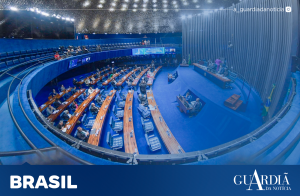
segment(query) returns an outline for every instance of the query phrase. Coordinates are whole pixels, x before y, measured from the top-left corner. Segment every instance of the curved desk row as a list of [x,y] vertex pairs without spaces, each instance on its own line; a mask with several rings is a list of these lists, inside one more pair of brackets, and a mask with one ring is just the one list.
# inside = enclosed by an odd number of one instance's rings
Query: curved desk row
[[[98,74],[96,73],[94,74],[93,74],[89,76],[84,79],[82,79],[81,81],[77,82],[82,85],[87,79],[91,79],[91,78],[96,76]],[[100,70],[100,74],[104,73],[109,70],[111,69],[108,68],[106,69],[105,69],[101,71]]]
[[56,109],[59,111],[54,114],[51,114],[48,118],[51,122],[55,121],[58,116],[71,104],[74,100],[78,98],[78,96],[82,94],[85,90],[86,89],[83,89],[79,90],[67,100],[64,102]]
[[125,148],[125,152],[128,153],[135,154],[139,154],[135,136],[134,129],[132,113],[132,108],[134,91],[133,90],[129,90],[126,98],[124,111],[123,124],[124,143]]
[[112,73],[112,71],[108,71],[110,72],[104,74],[98,78],[90,82],[92,83],[89,84],[94,85],[99,81],[108,76],[110,76],[108,75]]
[[66,124],[64,128],[66,128],[66,132],[67,134],[71,134],[77,122],[82,115],[85,110],[100,91],[99,89],[95,89],[93,93],[89,95],[89,97],[85,100],[84,100],[71,117]]
[[159,72],[162,67],[163,66],[159,66],[158,69],[157,67],[153,73],[153,78],[149,78],[148,82],[147,83],[148,86],[152,86],[155,79],[156,74]]
[[105,87],[107,91],[107,87],[111,81],[120,75],[124,72],[128,70],[128,68],[126,69],[124,69],[119,72],[115,74],[110,78],[101,84],[104,86],[105,86]]
[[71,88],[66,89],[65,91],[61,92],[55,96],[49,99],[45,104],[41,105],[39,109],[40,111],[41,112],[46,109],[49,105],[53,104],[56,99],[60,99],[63,95],[71,91]]
[[140,79],[150,68],[149,66],[148,68],[144,69],[135,79],[132,83],[132,87],[133,85],[136,91],[136,87]]
[[139,69],[135,69],[133,70],[127,74],[123,77],[122,78],[119,82],[118,80],[118,84],[117,82],[116,86],[122,86],[124,82],[125,82],[127,78],[131,76],[132,74],[138,70]]
[[157,129],[167,149],[170,154],[178,154],[185,153],[185,152],[180,145],[174,136],[164,120],[159,110],[155,100],[154,98],[153,91],[149,90],[147,92],[147,96],[149,105],[153,106],[154,110],[151,110],[151,114]]
[[108,111],[111,103],[116,92],[116,90],[112,90],[110,91],[111,95],[108,95],[102,105],[98,113],[93,126],[91,130],[89,140],[88,138],[88,143],[94,145],[98,147],[101,136],[102,130],[106,117]]

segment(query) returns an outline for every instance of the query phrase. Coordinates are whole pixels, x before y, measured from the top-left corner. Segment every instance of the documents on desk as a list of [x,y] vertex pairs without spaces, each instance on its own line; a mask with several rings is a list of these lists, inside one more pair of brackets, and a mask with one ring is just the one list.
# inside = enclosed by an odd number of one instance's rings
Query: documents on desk
[[156,109],[154,106],[150,105],[148,105],[149,109],[153,111],[154,110]]
[[64,128],[63,127],[62,132],[66,132],[67,130],[68,129]]

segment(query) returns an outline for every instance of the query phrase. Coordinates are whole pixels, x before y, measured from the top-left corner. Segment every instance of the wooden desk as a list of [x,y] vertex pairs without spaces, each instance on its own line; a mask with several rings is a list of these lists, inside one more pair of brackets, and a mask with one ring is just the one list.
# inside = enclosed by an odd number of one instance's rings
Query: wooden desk
[[[60,99],[64,94],[70,92],[71,90],[71,88],[69,88],[64,91],[60,93],[53,97],[44,104],[39,108],[40,112],[42,112],[44,110],[56,100],[56,98]],[[43,107],[42,107],[43,105],[45,106]]]
[[[123,124],[124,143],[125,148],[125,152],[133,154],[134,153],[139,154],[135,136],[134,129],[132,113],[132,107],[134,91],[132,89],[130,92],[129,90],[126,98],[124,111]],[[129,123],[129,118],[131,118],[131,120]]]
[[115,74],[110,78],[101,84],[106,87],[104,88],[107,88],[107,86],[111,81],[117,77],[122,73],[126,71],[128,69],[123,69],[125,70],[122,70],[119,72]]
[[[74,113],[70,119],[68,121],[65,126],[67,129],[66,133],[69,134],[71,134],[77,122],[82,115],[85,110],[96,96],[100,91],[99,88],[97,91],[97,89],[85,100],[84,100]],[[66,127],[70,125],[70,127],[68,128]]]
[[182,98],[183,100],[180,99],[179,96],[176,96],[176,99],[179,105],[179,107],[180,111],[186,113],[184,114],[188,114],[191,109],[192,111],[192,108],[186,106],[185,104],[188,104],[190,107],[190,104],[183,98]]
[[97,82],[101,80],[105,77],[112,73],[112,71],[109,71],[109,72],[101,76],[93,81],[92,80],[90,84],[92,85],[95,85]]
[[231,80],[225,77],[223,77],[208,71],[199,64],[195,63],[193,63],[194,67],[195,70],[202,75],[209,79],[213,82],[217,84],[219,86],[224,89],[225,87],[226,89],[226,85],[228,85],[231,81]]
[[157,68],[156,69],[153,73],[153,78],[149,78],[148,82],[147,83],[148,86],[152,86],[156,75],[158,72],[162,67],[163,66],[160,66]]
[[132,87],[133,85],[136,91],[136,87],[140,79],[150,68],[149,66],[148,68],[144,69],[135,79],[132,83]]
[[[91,131],[90,133],[90,137],[89,138],[88,143],[93,145],[98,146],[101,137],[104,121],[105,123],[106,116],[108,111],[110,107],[110,105],[115,95],[116,91],[117,90],[111,90],[112,95],[111,96],[107,96],[101,107],[99,112],[98,113]],[[101,119],[102,116],[102,121]]]
[[64,102],[67,104],[62,104],[56,109],[59,110],[56,114],[51,114],[48,118],[51,122],[55,121],[55,120],[69,105],[80,95],[86,90],[84,89],[80,89],[82,90],[79,90],[67,100]]
[[[86,80],[96,76],[98,74],[96,73],[92,75],[87,77],[84,79],[78,82],[78,83],[82,85],[85,81]],[[100,70],[100,74],[105,72],[109,70],[109,68],[105,69],[101,71]]]
[[124,82],[125,82],[127,78],[131,76],[133,73],[137,71],[137,69],[133,70],[127,74],[123,77],[122,78],[119,82],[118,80],[118,84],[117,82],[116,86],[122,86]]
[[233,110],[237,110],[241,105],[243,102],[244,101],[240,100],[239,101],[240,95],[234,94],[226,100],[224,101],[224,105],[229,108]]
[[151,110],[151,114],[157,129],[162,139],[170,154],[177,154],[184,153],[184,151],[174,136],[171,131],[168,127],[161,114],[154,98],[153,91],[149,90],[147,92],[147,96],[149,105],[151,105],[156,108],[155,110]]

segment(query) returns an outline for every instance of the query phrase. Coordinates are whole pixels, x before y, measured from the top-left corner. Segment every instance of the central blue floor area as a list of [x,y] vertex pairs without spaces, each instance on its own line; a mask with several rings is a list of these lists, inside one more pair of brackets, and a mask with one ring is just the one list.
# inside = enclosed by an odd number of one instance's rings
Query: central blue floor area
[[[224,106],[223,102],[233,94],[241,95],[241,100],[246,101],[244,94],[236,84],[232,84],[233,89],[223,89],[198,73],[191,67],[178,67],[177,69],[179,77],[172,83],[168,85],[167,74],[173,71],[164,68],[155,81],[153,88],[155,98],[161,113],[170,129],[180,144],[186,152],[205,149],[228,142],[244,135],[252,131],[256,128],[263,124],[260,114],[261,103],[259,97],[253,93],[251,94],[247,108],[245,112],[234,111]],[[180,112],[177,106],[176,96],[180,94],[183,95],[187,90],[191,91],[198,97],[206,103],[201,112],[194,117],[189,117],[185,114]]]
[[[224,106],[223,102],[233,94],[241,95],[241,99],[245,102],[248,91],[245,87],[242,91],[239,82],[232,85],[233,89],[222,89],[218,86],[201,75],[191,67],[177,67],[178,77],[173,83],[168,84],[167,78],[167,74],[174,72],[175,68],[168,68],[164,67],[161,72],[157,74],[153,87],[154,96],[162,115],[170,129],[184,150],[188,152],[205,149],[228,142],[244,135],[252,131],[258,127],[263,123],[260,116],[261,102],[259,96],[252,91],[246,111],[234,111]],[[160,151],[153,152],[148,148],[141,122],[141,117],[137,109],[139,103],[137,99],[138,90],[134,92],[133,109],[133,116],[134,130],[137,142],[138,149],[140,154],[169,154],[162,141],[156,128],[155,127],[154,133],[160,140],[162,147]],[[182,95],[189,89],[198,97],[205,102],[205,105],[199,114],[193,117],[190,117],[179,111],[176,100],[176,96],[180,94]],[[108,132],[114,133],[110,127],[108,122],[113,113],[108,112],[104,125],[99,146],[110,149],[106,142],[106,136]],[[49,94],[55,86],[47,85],[41,90],[35,98],[36,103],[39,106],[46,102]],[[59,82],[55,88],[58,89],[63,83],[65,87],[73,86],[72,78]],[[127,86],[125,86],[121,93],[127,94]],[[93,115],[87,110],[87,114],[89,117]],[[113,88],[111,87],[104,92],[107,93]],[[77,127],[74,128],[72,135],[73,136]],[[84,77],[87,75],[82,75],[75,78]],[[111,108],[116,103],[112,102]],[[56,119],[55,125],[60,120]],[[124,148],[119,151],[125,151]]]

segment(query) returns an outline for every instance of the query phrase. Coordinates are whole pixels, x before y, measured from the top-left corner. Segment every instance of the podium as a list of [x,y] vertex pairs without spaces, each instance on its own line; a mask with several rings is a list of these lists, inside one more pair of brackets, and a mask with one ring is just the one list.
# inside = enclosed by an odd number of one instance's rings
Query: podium
[[226,100],[224,101],[224,105],[229,108],[233,110],[237,110],[241,105],[243,102],[244,101],[240,100],[239,101],[240,95],[234,94]]

